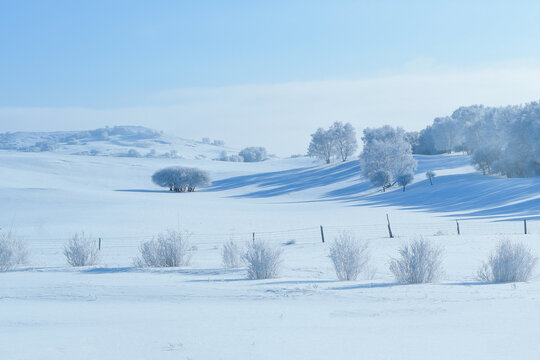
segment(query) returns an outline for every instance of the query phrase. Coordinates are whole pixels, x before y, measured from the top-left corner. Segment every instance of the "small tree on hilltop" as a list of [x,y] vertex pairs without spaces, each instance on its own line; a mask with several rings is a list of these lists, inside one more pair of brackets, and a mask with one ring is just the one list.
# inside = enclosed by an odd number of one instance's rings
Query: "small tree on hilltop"
[[[360,155],[362,175],[368,179],[376,186],[381,186],[383,190],[394,185],[402,175],[412,174],[417,167],[417,163],[412,154],[411,146],[405,138],[405,133],[403,129],[399,128],[395,129],[387,125],[383,127],[374,129],[368,128],[364,130],[364,136],[362,139],[364,143],[363,153]],[[388,175],[388,181],[382,182],[383,177],[380,176],[384,173]]]
[[426,178],[429,179],[430,183],[430,185],[433,185],[433,183],[432,179],[436,176],[435,172],[431,171],[433,170],[428,170],[425,175],[426,175]]
[[330,127],[329,131],[332,136],[334,141],[335,151],[340,157],[343,162],[356,151],[358,147],[356,137],[356,133],[353,127],[350,123],[343,124],[342,122],[336,122]]
[[315,157],[319,159],[323,160],[328,164],[336,153],[335,143],[335,139],[330,130],[324,130],[323,128],[319,128],[315,133],[311,134],[312,139],[309,145],[308,152],[308,156]]

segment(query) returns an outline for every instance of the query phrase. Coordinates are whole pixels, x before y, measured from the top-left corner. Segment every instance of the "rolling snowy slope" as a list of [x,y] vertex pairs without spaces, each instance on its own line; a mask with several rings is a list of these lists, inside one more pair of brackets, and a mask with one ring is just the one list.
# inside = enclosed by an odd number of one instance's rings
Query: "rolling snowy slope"
[[[6,150],[0,151],[0,227],[14,232],[28,243],[31,253],[30,264],[0,275],[0,350],[2,359],[326,359],[339,358],[396,359],[487,359],[538,358],[540,280],[536,271],[531,283],[495,285],[478,282],[474,273],[500,238],[523,241],[540,255],[540,225],[530,219],[528,235],[522,235],[522,217],[532,219],[538,215],[539,179],[508,179],[480,176],[470,165],[468,156],[420,156],[415,182],[406,189],[381,193],[360,178],[358,161],[322,165],[308,158],[280,159],[254,163],[230,163],[187,156],[183,159],[72,155],[71,149],[35,153]],[[440,284],[397,285],[388,269],[388,259],[396,255],[398,247],[416,234],[422,234],[426,239],[444,248],[445,274]],[[247,280],[245,268],[227,270],[221,265],[221,245],[232,238],[242,245],[251,240],[253,234],[283,249],[283,268],[279,278],[270,280]],[[169,228],[192,231],[193,261],[189,267],[164,270],[134,268],[132,264],[140,243]],[[343,229],[369,241],[374,275],[350,282],[337,281],[328,254],[328,246]],[[214,184],[194,193],[171,193],[150,183],[152,172],[170,165],[194,166],[210,171]],[[68,266],[61,251],[68,237],[79,230],[102,238],[101,262],[98,266],[75,269]],[[429,169],[438,173],[432,187],[423,174]],[[388,212],[396,237],[388,239],[386,217]],[[192,154],[203,154],[207,145],[198,143]],[[455,220],[460,219],[462,235],[457,237]],[[324,226],[326,242],[321,241],[319,224]]]
[[52,152],[62,154],[84,155],[91,156],[140,157],[159,158],[213,159],[219,157],[222,151],[236,153],[237,150],[224,146],[219,140],[214,140],[214,144],[207,143],[171,136],[155,130],[139,126],[117,126],[85,131],[31,132],[0,133],[0,149],[27,152]]

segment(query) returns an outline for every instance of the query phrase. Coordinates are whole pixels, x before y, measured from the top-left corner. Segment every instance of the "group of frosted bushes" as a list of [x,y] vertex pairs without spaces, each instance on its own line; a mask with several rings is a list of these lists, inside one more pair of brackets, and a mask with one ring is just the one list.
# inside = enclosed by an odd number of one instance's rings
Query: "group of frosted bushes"
[[[442,261],[443,249],[432,244],[420,237],[402,246],[398,251],[397,256],[390,259],[388,268],[398,283],[429,283],[438,280],[443,273]],[[480,268],[477,274],[479,280],[487,282],[518,282],[530,280],[538,259],[522,244],[503,240],[497,246]],[[282,249],[259,240],[247,243],[244,249],[233,241],[226,242],[222,248],[222,264],[227,268],[247,267],[248,277],[252,279],[267,279],[279,276],[282,259]],[[168,231],[151,240],[142,243],[139,248],[140,256],[133,260],[136,267],[180,267],[189,265],[192,252],[197,248],[190,245],[188,232]],[[342,281],[355,280],[363,273],[372,276],[372,271],[369,266],[370,256],[368,242],[356,240],[350,233],[342,233],[329,247],[329,257],[333,263],[337,278]],[[64,254],[68,263],[74,267],[96,265],[99,260],[99,250],[97,242],[81,233],[71,237],[64,247]],[[0,271],[8,271],[28,261],[28,252],[24,242],[9,232],[0,234]]]
[[191,192],[195,191],[196,187],[202,186],[206,186],[210,184],[210,178],[207,172],[196,168],[182,167],[168,167],[155,172],[152,177],[152,180],[157,186],[169,188],[170,191],[179,192]]

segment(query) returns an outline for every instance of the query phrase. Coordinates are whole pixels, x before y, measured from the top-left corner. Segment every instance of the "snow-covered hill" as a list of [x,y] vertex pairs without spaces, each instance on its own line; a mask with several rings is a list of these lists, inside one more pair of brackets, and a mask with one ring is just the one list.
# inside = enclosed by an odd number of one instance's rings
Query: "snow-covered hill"
[[[90,145],[118,150],[110,139],[60,145],[55,151],[38,152],[0,151],[0,228],[12,231],[29,245],[31,263],[0,275],[0,358],[5,359],[237,359],[469,359],[539,358],[540,348],[535,345],[538,335],[540,279],[536,270],[530,283],[490,285],[474,279],[477,268],[502,237],[521,241],[540,255],[540,221],[528,222],[529,235],[523,235],[522,217],[535,218],[540,211],[540,179],[512,179],[482,176],[470,164],[469,156],[417,156],[419,165],[414,182],[403,192],[399,188],[382,193],[361,178],[358,160],[324,165],[307,158],[276,159],[255,163],[235,163],[193,158],[86,156],[71,154]],[[405,285],[397,284],[388,268],[389,258],[397,256],[397,249],[417,234],[444,249],[444,276],[439,284]],[[232,238],[242,247],[257,237],[283,250],[282,270],[277,280],[247,280],[245,267],[225,270],[221,262],[221,246]],[[191,231],[191,266],[171,269],[139,269],[132,266],[141,243],[170,228]],[[329,257],[329,246],[342,231],[347,231],[369,242],[371,275],[347,282],[338,281]],[[151,183],[152,172],[170,165],[194,166],[209,171],[214,184],[195,193],[172,193]],[[66,263],[62,247],[73,233],[82,231],[96,239],[101,237],[100,264],[94,267],[70,268]],[[160,144],[163,135],[131,139],[124,135],[109,136],[132,147],[134,143]],[[28,136],[13,137],[12,144],[23,147],[44,138],[37,135],[31,142]],[[427,169],[437,172],[432,186],[424,176]],[[193,142],[193,155],[211,145]],[[395,237],[388,237],[386,213],[391,221]],[[456,233],[456,218],[461,222],[461,236]],[[520,222],[500,221],[510,218],[520,218]],[[327,239],[322,243],[320,224]]]
[[0,149],[27,152],[52,152],[63,154],[98,156],[135,157],[203,159],[218,158],[222,151],[236,154],[237,150],[224,146],[222,141],[217,140],[204,142],[185,139],[168,135],[155,130],[139,126],[116,126],[84,131],[32,132],[17,132],[0,134]]

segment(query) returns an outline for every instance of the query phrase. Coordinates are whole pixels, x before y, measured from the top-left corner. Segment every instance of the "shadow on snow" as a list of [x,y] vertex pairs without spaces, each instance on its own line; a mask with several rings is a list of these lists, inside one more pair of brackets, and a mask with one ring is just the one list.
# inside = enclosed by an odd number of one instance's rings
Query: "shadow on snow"
[[[215,181],[207,191],[220,191],[252,187],[243,194],[232,196],[238,198],[267,198],[332,185],[337,188],[328,191],[318,198],[310,201],[316,202],[327,201],[341,201],[350,203],[354,206],[393,206],[422,211],[435,212],[453,212],[469,218],[499,218],[505,216],[515,216],[531,218],[540,218],[540,182],[535,178],[514,178],[510,179],[481,175],[477,173],[454,174],[435,177],[433,187],[427,179],[419,181],[407,187],[405,193],[398,189],[382,193],[360,177],[360,164],[358,159],[335,165],[323,165],[234,177]],[[415,157],[418,161],[417,175],[422,176],[428,170],[447,170],[470,165],[470,156],[421,155]]]

